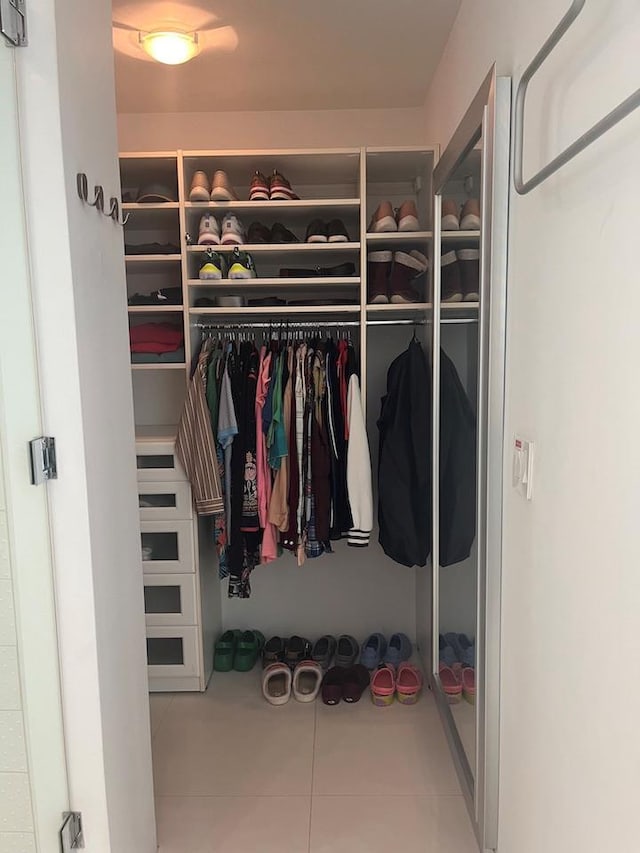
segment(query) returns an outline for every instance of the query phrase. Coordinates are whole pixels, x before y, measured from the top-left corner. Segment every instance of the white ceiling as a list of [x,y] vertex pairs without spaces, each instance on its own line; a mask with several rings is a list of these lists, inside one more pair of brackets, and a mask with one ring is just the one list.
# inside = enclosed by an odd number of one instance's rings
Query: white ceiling
[[[118,112],[201,112],[248,110],[294,110],[409,107],[421,105],[459,7],[461,0],[192,0],[188,2],[150,2],[146,0],[113,0],[114,38],[117,102]],[[150,31],[173,22],[182,30],[198,30],[202,51],[193,61],[181,66],[164,66],[149,59],[137,46],[137,30]]]

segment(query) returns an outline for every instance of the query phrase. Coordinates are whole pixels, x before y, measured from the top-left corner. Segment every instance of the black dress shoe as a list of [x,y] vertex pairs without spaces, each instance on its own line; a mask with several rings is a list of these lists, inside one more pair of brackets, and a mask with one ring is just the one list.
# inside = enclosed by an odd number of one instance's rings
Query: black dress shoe
[[271,229],[271,243],[298,243],[300,242],[298,238],[295,234],[280,223],[274,223]]
[[247,237],[247,242],[250,244],[263,244],[271,242],[271,233],[268,227],[258,222],[254,222],[249,227]]
[[328,242],[332,243],[339,242],[350,242],[350,238],[344,223],[339,219],[334,219],[329,222],[327,227],[328,237]]
[[328,233],[327,226],[321,219],[314,219],[307,228],[305,241],[309,243],[326,243],[328,240]]

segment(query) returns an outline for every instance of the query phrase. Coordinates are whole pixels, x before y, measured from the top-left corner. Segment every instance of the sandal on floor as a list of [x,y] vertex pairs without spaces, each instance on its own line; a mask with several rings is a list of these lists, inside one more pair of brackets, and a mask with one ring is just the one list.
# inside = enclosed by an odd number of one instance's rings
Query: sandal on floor
[[285,645],[284,662],[288,664],[293,670],[297,664],[310,658],[311,650],[311,643],[306,639],[297,635],[292,635]]
[[439,669],[439,676],[441,685],[447,699],[450,704],[455,704],[461,701],[462,693],[462,686],[461,681],[452,667],[450,667],[445,664],[440,664]]
[[360,649],[359,644],[353,636],[349,635],[342,635],[338,637],[335,664],[340,667],[349,667],[354,664],[358,656]]
[[396,695],[399,702],[406,705],[415,704],[419,698],[422,686],[422,674],[418,668],[408,663],[403,663],[399,666],[396,678]]
[[264,643],[264,636],[258,631],[253,631],[249,630],[242,633],[237,642],[233,663],[233,668],[239,672],[245,672],[250,671],[254,667]]
[[293,694],[295,699],[300,702],[311,702],[315,700],[320,689],[323,678],[323,670],[318,662],[307,660],[298,664],[295,669],[293,674],[292,687]]
[[393,667],[385,664],[375,671],[372,676],[370,688],[372,701],[375,706],[382,707],[388,706],[393,703],[396,686],[395,673]]
[[323,679],[321,689],[322,700],[325,705],[338,705],[342,697],[342,691],[344,680],[345,668],[339,666],[335,666],[327,671]]
[[285,645],[285,640],[278,636],[273,636],[265,643],[262,653],[262,664],[264,668],[273,663],[284,661]]
[[369,686],[370,680],[370,674],[367,668],[361,664],[357,664],[344,670],[342,690],[342,696],[345,702],[350,703],[354,703],[359,701],[365,689]]
[[360,663],[369,670],[377,669],[387,649],[387,642],[385,637],[379,633],[375,633],[370,635],[362,646],[360,658]]
[[267,701],[274,705],[281,705],[285,704],[289,701],[291,694],[292,676],[290,668],[285,664],[281,662],[277,662],[269,665],[263,672],[262,679],[262,689],[264,697]]
[[320,664],[324,670],[329,669],[336,649],[336,639],[330,635],[324,635],[314,643],[311,656],[313,660]]
[[464,667],[462,670],[462,691],[464,699],[471,704],[475,704],[476,689],[475,678],[475,669],[471,667]]
[[233,663],[238,639],[241,633],[239,630],[228,630],[221,635],[215,644],[214,653],[214,670],[222,672],[227,672],[233,670]]
[[389,663],[395,666],[399,666],[402,662],[406,661],[411,657],[412,651],[412,644],[409,638],[405,634],[397,633],[391,636],[388,646],[384,654],[383,659],[385,663]]

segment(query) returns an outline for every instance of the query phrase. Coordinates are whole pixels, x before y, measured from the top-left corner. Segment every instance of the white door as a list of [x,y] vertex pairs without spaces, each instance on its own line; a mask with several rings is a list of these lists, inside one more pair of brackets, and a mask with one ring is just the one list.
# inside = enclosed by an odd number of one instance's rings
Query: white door
[[59,853],[62,815],[69,807],[61,702],[53,575],[45,485],[31,485],[28,442],[41,433],[40,405],[21,173],[16,95],[15,51],[0,44],[0,101],[3,110],[0,125],[0,170],[3,184],[0,199],[0,255],[2,262],[0,284],[0,534],[0,743],[0,849],[33,853]]

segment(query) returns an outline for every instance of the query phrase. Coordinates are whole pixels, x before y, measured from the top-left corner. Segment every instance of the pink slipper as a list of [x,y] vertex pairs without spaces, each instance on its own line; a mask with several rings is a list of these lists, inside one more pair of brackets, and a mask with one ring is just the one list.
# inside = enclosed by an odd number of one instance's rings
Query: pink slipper
[[395,673],[393,667],[386,665],[374,671],[372,675],[370,686],[372,701],[374,705],[381,707],[388,706],[393,703],[396,688]]
[[406,705],[415,704],[418,700],[422,686],[422,674],[418,668],[408,663],[402,663],[399,667],[396,679],[396,695],[399,702]]
[[462,671],[462,690],[464,699],[471,704],[475,704],[476,687],[475,682],[475,670],[471,667],[465,667]]
[[442,688],[450,704],[454,704],[460,702],[462,697],[462,684],[460,679],[456,674],[453,669],[445,664],[440,664],[439,671],[439,676]]

